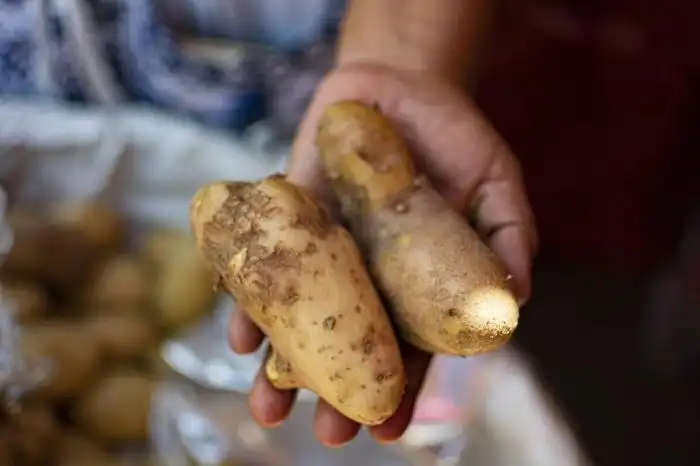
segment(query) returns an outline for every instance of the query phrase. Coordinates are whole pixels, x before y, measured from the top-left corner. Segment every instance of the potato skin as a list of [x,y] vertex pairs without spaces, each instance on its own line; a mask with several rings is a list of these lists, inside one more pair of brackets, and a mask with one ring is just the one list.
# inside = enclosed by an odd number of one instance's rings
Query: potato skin
[[108,361],[117,362],[125,362],[146,360],[157,345],[159,333],[157,327],[151,318],[142,314],[130,313],[114,314],[97,315],[88,321],[86,329],[96,339],[101,352]]
[[509,340],[517,325],[519,309],[507,283],[508,277],[496,257],[463,218],[453,210],[424,177],[416,174],[409,151],[390,123],[377,109],[358,102],[339,102],[328,107],[320,121],[317,133],[317,143],[327,172],[355,238],[368,258],[372,275],[390,305],[392,316],[405,340],[428,352],[467,356],[494,350]]
[[48,314],[50,305],[48,296],[43,288],[31,282],[8,282],[0,284],[0,293],[4,294],[10,300],[11,310],[17,322],[21,324],[25,324],[37,321],[44,317]]
[[114,208],[97,201],[80,201],[76,202],[64,202],[55,206],[51,212],[51,217],[58,224],[79,231],[90,245],[102,254],[109,254],[117,251],[124,243],[126,236],[126,228],[124,219]]
[[29,363],[33,366],[47,366],[47,374],[39,383],[35,391],[38,398],[54,401],[60,401],[73,398],[86,390],[95,379],[99,372],[102,362],[102,356],[96,339],[85,329],[84,325],[71,322],[47,322],[39,325],[26,328],[22,335],[22,350]]
[[195,321],[213,309],[216,296],[211,273],[206,267],[191,240],[185,248],[173,252],[156,278],[154,285],[154,303],[161,322],[169,328],[179,329]]
[[17,412],[12,414],[9,427],[13,460],[12,464],[19,464],[29,466],[44,466],[52,461],[60,434],[60,429],[58,421],[50,406],[44,404],[30,403],[24,403]]
[[78,401],[74,407],[73,415],[76,422],[86,433],[106,445],[122,443],[142,442],[148,439],[151,405],[154,388],[154,382],[146,376],[133,372],[116,372],[106,376],[95,385]]
[[147,265],[152,275],[152,292],[153,304],[162,323],[169,328],[176,330],[198,319],[213,309],[216,296],[213,284],[212,273],[202,259],[191,236],[181,231],[161,228],[151,232],[140,251],[141,260]]
[[403,331],[403,337],[410,343],[429,352],[466,356],[487,352],[498,348],[508,341],[517,324],[518,314],[517,304],[505,286],[505,277],[494,255],[480,240],[476,233],[442,198],[434,189],[424,189],[428,182],[423,180],[416,190],[406,194],[394,208],[382,209],[364,217],[361,242],[372,245],[368,256],[372,264],[375,278],[385,291],[385,297],[393,305],[395,322]]
[[359,252],[348,232],[334,222],[300,189],[276,176],[257,183],[217,183],[201,188],[193,200],[191,208],[192,227],[204,258],[221,278],[221,282],[269,337],[272,345],[289,363],[299,381],[345,415],[363,424],[378,424],[390,417],[398,407],[405,387],[405,377],[397,341],[377,293],[365,269]]
[[75,430],[69,428],[64,430],[63,434],[60,439],[59,447],[54,459],[56,460],[56,466],[105,466],[117,464],[102,447]]
[[21,210],[9,212],[8,221],[13,231],[14,242],[7,256],[0,266],[0,270],[3,274],[39,282],[47,286],[51,291],[64,295],[70,294],[87,279],[96,263],[97,253],[85,240],[82,234],[74,229],[48,221],[38,212]]
[[97,267],[93,278],[85,291],[85,305],[102,310],[116,308],[142,308],[146,306],[150,297],[150,285],[145,268],[136,257],[126,254],[121,254],[107,260]]

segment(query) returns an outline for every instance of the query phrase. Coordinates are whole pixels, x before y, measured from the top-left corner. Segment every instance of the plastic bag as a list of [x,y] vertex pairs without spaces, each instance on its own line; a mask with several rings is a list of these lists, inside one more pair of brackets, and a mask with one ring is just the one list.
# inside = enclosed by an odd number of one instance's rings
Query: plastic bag
[[421,456],[411,457],[408,451],[398,445],[383,446],[374,441],[365,431],[361,432],[358,438],[341,450],[326,449],[314,437],[311,427],[315,409],[314,399],[298,401],[289,419],[275,429],[262,429],[250,418],[246,396],[242,394],[208,391],[173,381],[165,381],[158,387],[154,408],[152,429],[157,451],[165,466],[183,466],[187,464],[186,459],[202,465],[218,465],[239,464],[247,466],[354,466],[360,464],[390,466],[427,465],[433,464],[420,461]]

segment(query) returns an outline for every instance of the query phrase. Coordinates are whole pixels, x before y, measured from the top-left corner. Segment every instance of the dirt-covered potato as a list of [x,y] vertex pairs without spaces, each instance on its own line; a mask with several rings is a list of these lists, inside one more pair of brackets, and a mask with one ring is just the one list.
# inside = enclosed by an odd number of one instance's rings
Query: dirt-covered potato
[[103,254],[115,253],[124,244],[126,231],[124,219],[114,208],[98,201],[76,201],[60,203],[53,208],[51,212],[52,219],[61,225],[67,226],[79,231],[91,245]]
[[22,334],[21,348],[28,363],[34,367],[42,367],[46,368],[44,375],[35,391],[37,396],[42,399],[55,400],[70,399],[84,392],[96,378],[102,366],[102,359],[99,345],[96,338],[88,332],[86,326],[80,323],[51,321],[25,328]]
[[107,260],[98,267],[90,283],[84,293],[84,305],[91,308],[100,310],[129,308],[134,309],[141,309],[147,306],[151,290],[152,284],[145,268],[137,257],[126,254],[121,254]]
[[121,362],[147,360],[158,342],[159,332],[152,317],[142,314],[131,313],[129,314],[112,314],[98,315],[89,319],[87,323],[87,330],[96,338],[101,351],[108,361]]
[[495,255],[481,240],[462,215],[454,210],[430,184],[426,178],[417,174],[408,148],[398,133],[377,108],[358,102],[339,102],[328,107],[319,122],[316,141],[327,172],[355,238],[364,250],[373,278],[387,300],[394,321],[407,341],[427,351],[467,356],[496,349],[507,342],[516,328],[519,314],[518,305],[508,286],[508,276]]
[[9,300],[10,309],[18,323],[23,324],[34,322],[47,316],[50,304],[48,295],[44,289],[37,284],[26,281],[13,281],[11,282],[5,282],[0,284],[0,294]]
[[397,341],[385,310],[366,270],[361,255],[349,233],[336,223],[299,188],[276,175],[256,183],[219,182],[201,188],[192,201],[190,216],[197,243],[204,258],[219,277],[220,285],[230,292],[269,338],[272,345],[279,354],[278,363],[266,366],[277,370],[274,374],[267,372],[271,382],[281,388],[291,388],[293,382],[310,389],[349,418],[366,425],[382,423],[394,413],[401,400],[405,386],[405,375]]
[[45,218],[42,213],[28,210],[17,210],[9,213],[8,220],[13,230],[13,246],[5,259],[0,265],[0,273],[5,276],[17,277],[37,281],[62,294],[70,294],[87,279],[96,263],[96,252],[76,230],[52,223]]
[[105,444],[140,442],[147,440],[152,397],[154,389],[154,382],[148,377],[138,373],[121,371],[109,374],[100,380],[75,404],[72,414],[77,425],[90,436]]

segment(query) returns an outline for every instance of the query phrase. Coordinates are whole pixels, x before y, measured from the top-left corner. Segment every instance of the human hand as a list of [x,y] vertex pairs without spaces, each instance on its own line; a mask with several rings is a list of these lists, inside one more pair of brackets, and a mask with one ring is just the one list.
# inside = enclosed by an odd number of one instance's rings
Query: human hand
[[[461,91],[438,79],[422,74],[401,72],[377,66],[353,65],[338,69],[329,74],[319,87],[296,137],[287,176],[289,180],[305,188],[319,201],[333,209],[334,201],[315,144],[316,124],[327,105],[342,100],[357,100],[378,104],[384,114],[394,122],[413,151],[417,168],[428,176],[438,190],[455,209],[474,220],[476,228],[513,277],[514,290],[521,303],[529,296],[531,260],[537,247],[537,236],[533,218],[526,196],[518,162],[495,132]],[[407,378],[407,387],[401,404],[396,413],[383,424],[368,428],[373,437],[380,441],[393,441],[401,436],[411,420],[414,405],[430,361],[429,355],[406,344],[403,353]],[[295,392],[275,390],[261,370],[250,396],[251,415],[263,426],[273,426],[282,422],[289,414],[295,398]],[[359,425],[343,416],[321,399],[317,407],[314,423],[315,434],[326,446],[339,446],[353,439],[359,430]],[[254,352],[263,340],[263,334],[244,312],[235,312],[230,327],[230,341],[234,350],[240,353]]]

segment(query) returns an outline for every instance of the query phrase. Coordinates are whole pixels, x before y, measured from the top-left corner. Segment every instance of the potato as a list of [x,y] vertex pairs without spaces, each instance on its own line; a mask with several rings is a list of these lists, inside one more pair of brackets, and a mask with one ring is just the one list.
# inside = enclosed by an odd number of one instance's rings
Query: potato
[[25,211],[13,211],[7,216],[14,233],[14,240],[11,250],[0,266],[0,271],[4,275],[16,276],[38,281],[50,287],[53,291],[68,295],[87,279],[96,263],[96,251],[87,244],[84,237],[76,231],[67,227],[50,223],[39,212]]
[[[190,216],[198,246],[204,258],[220,278],[220,284],[228,290],[269,337],[272,345],[290,365],[287,380],[293,376],[301,385],[313,391],[349,418],[368,425],[381,423],[396,411],[405,387],[405,376],[397,341],[378,295],[363,264],[359,251],[348,232],[334,222],[303,191],[278,176],[255,183],[219,182],[201,188],[192,200]],[[285,379],[271,377],[272,382],[289,389]]]
[[12,414],[10,422],[12,445],[13,464],[28,466],[44,466],[52,460],[60,436],[59,425],[54,413],[48,405],[38,404],[24,404],[18,412]]
[[75,421],[86,433],[104,444],[111,444],[141,442],[148,440],[151,400],[154,389],[154,383],[146,376],[133,372],[116,372],[106,376],[88,391],[75,405],[72,414]]
[[123,308],[141,309],[147,306],[152,286],[145,268],[137,258],[126,254],[120,254],[106,261],[97,269],[92,281],[85,291],[85,306],[102,309]]
[[213,310],[216,295],[213,285],[212,274],[198,253],[193,239],[190,235],[178,230],[158,229],[152,232],[140,252],[143,261],[149,265],[153,274],[153,295],[154,304],[163,324],[171,328],[181,328]]
[[159,332],[153,320],[149,316],[133,313],[129,314],[97,315],[87,322],[87,330],[95,337],[103,355],[110,361],[127,361],[146,360],[158,343]]
[[76,201],[60,203],[51,211],[52,217],[57,223],[79,231],[92,246],[103,254],[115,253],[125,242],[126,231],[125,222],[121,215],[109,206],[97,201]]
[[161,270],[166,267],[173,253],[183,249],[193,249],[193,240],[189,234],[180,230],[160,227],[162,228],[155,228],[147,234],[145,240],[139,250],[139,253],[144,263],[148,264],[154,272]]
[[212,276],[194,247],[193,242],[187,248],[177,251],[173,251],[169,261],[156,278],[154,286],[154,295],[155,306],[161,320],[165,325],[171,328],[180,328],[192,322],[213,310],[216,295],[212,280]]
[[508,340],[516,328],[519,312],[518,306],[508,287],[508,277],[495,256],[469,225],[430,185],[425,177],[417,176],[407,147],[386,118],[375,108],[356,102],[340,102],[328,107],[319,122],[317,133],[317,143],[327,172],[355,238],[362,247],[369,262],[371,274],[389,303],[393,318],[406,341],[427,351],[466,356],[496,349]]
[[26,328],[22,335],[22,351],[31,366],[41,366],[48,367],[45,376],[39,383],[35,393],[42,399],[57,400],[69,399],[78,395],[90,386],[99,372],[102,360],[99,346],[97,340],[89,333],[84,325],[71,322],[47,322],[39,325]]
[[4,420],[0,422],[0,465],[5,466],[12,466],[14,462],[13,459],[13,450],[12,452],[13,445],[12,430],[12,426],[6,424]]
[[67,429],[61,437],[55,460],[56,466],[110,466],[116,463],[104,449],[99,445],[73,429]]
[[33,283],[24,281],[17,282],[7,282],[0,284],[1,293],[10,300],[11,310],[17,322],[21,324],[25,324],[36,321],[46,316],[49,310],[49,299],[45,290],[41,287]]

